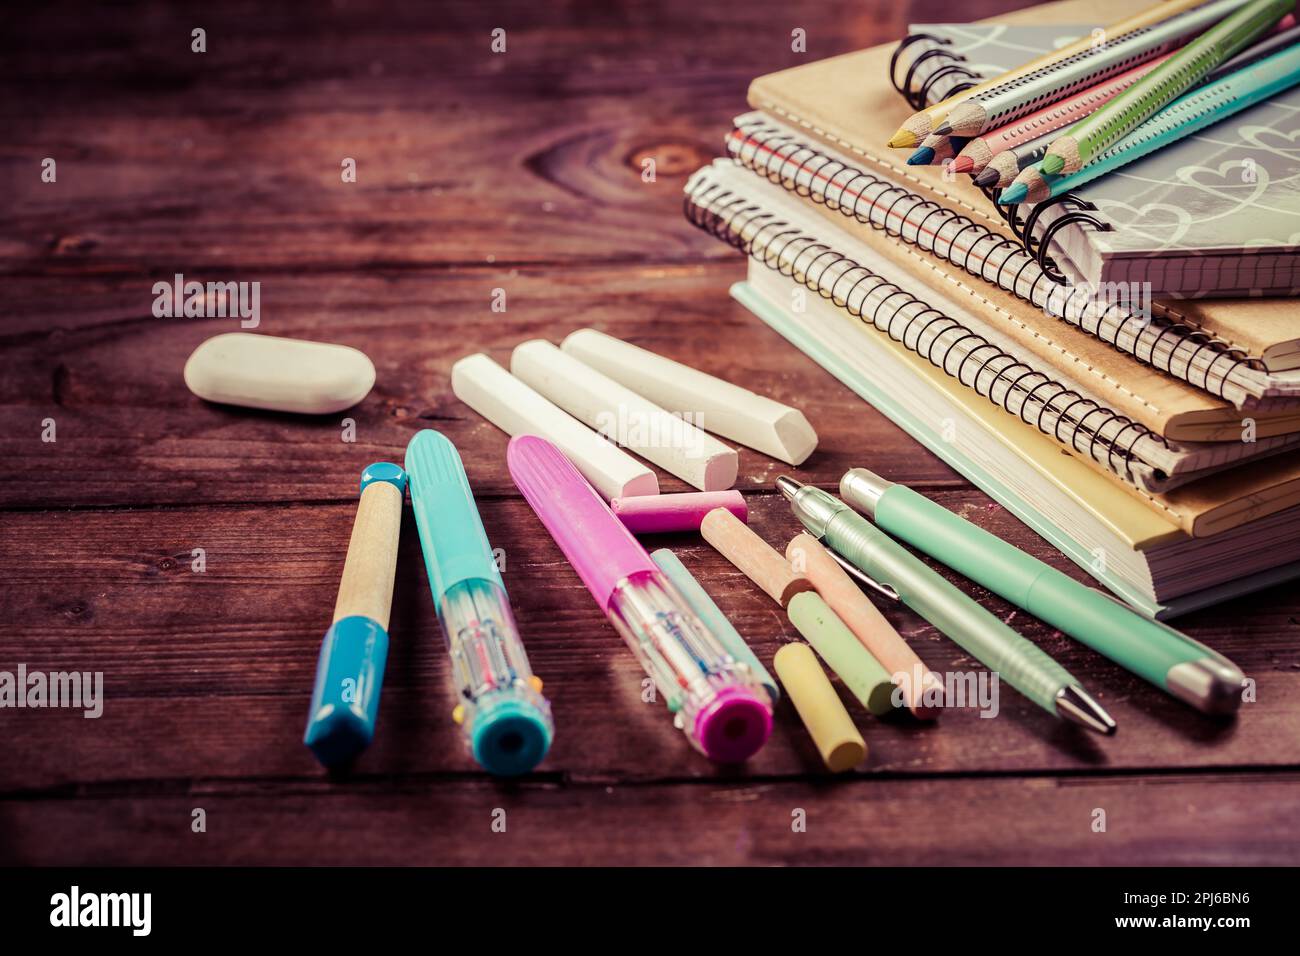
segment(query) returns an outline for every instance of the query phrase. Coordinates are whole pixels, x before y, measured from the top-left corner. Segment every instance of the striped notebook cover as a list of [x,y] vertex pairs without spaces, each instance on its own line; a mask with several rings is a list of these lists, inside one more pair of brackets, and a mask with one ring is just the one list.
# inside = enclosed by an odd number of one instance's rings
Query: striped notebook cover
[[688,219],[773,269],[795,276],[810,290],[844,305],[849,313],[907,346],[988,399],[1099,466],[1147,491],[1166,491],[1251,459],[1279,453],[1300,443],[1300,433],[1248,442],[1175,442],[1101,402],[1060,369],[1013,346],[1006,337],[969,308],[900,271],[851,236],[804,209],[802,203],[726,159],[696,172],[686,186]]
[[[1065,197],[1041,203],[1035,224],[1039,237],[1052,228],[1051,254],[1067,260],[1067,274],[1094,283],[1146,283],[1154,294],[1178,296],[1292,296],[1300,293],[1300,88],[1295,87],[1092,182]],[[914,109],[937,102],[965,84],[985,80],[1087,33],[1092,27],[1051,27],[976,23],[918,25],[899,50],[892,81]]]

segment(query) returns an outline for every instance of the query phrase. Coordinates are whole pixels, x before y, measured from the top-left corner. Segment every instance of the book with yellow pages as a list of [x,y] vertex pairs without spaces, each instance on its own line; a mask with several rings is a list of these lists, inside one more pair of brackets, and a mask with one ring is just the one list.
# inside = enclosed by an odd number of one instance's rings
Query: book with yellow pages
[[[828,300],[806,295],[802,312],[794,309],[800,287],[786,276],[751,261],[749,280],[732,287],[732,295],[771,327],[1024,522],[1119,597],[1148,616],[1167,619],[1300,576],[1300,507],[1245,521],[1249,501],[1198,484],[1154,499],[1158,510],[1132,497],[1114,482],[1033,428],[999,410],[917,355],[887,337],[870,332]],[[1181,528],[1227,525],[1212,536],[1194,537]],[[1278,459],[1275,464],[1300,476],[1300,461]],[[879,466],[864,449],[863,467]]]

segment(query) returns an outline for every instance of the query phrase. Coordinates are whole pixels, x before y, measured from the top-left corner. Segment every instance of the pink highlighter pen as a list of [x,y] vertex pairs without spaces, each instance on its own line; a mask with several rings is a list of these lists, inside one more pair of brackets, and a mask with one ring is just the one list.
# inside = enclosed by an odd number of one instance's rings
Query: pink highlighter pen
[[665,699],[678,727],[697,749],[717,762],[741,762],[761,749],[773,726],[770,699],[755,673],[730,655],[590,484],[552,443],[538,436],[522,435],[511,440],[506,455],[513,480]]

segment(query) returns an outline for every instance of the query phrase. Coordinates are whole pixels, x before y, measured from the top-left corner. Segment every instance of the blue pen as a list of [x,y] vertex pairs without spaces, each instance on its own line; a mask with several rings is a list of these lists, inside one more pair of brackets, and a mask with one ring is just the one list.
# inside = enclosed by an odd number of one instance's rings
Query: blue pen
[[515,775],[528,772],[542,760],[549,748],[554,731],[549,704],[541,692],[542,682],[532,674],[491,546],[483,527],[460,456],[452,443],[442,433],[428,429],[418,432],[408,445],[405,460],[413,509],[434,602],[446,638],[459,695],[453,718],[461,727],[476,761],[492,774]]

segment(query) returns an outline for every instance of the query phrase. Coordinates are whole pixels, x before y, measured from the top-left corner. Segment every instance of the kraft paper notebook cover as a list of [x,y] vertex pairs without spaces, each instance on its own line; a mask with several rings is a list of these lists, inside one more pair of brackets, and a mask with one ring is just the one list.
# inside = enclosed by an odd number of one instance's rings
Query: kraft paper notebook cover
[[[906,152],[892,150],[883,145],[911,110],[888,82],[889,62],[897,43],[892,43],[823,60],[756,78],[749,87],[748,104],[798,129],[819,142],[844,151],[863,162],[868,172],[882,170],[927,198],[960,212],[1013,242],[1019,243],[982,193],[963,176],[945,183],[940,169],[906,166]],[[1295,347],[1293,300],[1242,300],[1157,301],[1156,308],[1177,320],[1199,325],[1272,369],[1281,370],[1300,365],[1300,350]],[[1132,4],[1113,0],[1065,0],[997,16],[987,21],[1012,24],[1076,26],[1081,23],[1113,23],[1133,12]]]
[[[1169,514],[1153,511],[1126,496],[1117,486],[1022,423],[1000,419],[996,409],[980,401],[925,362],[889,341],[867,338],[859,355],[843,348],[841,338],[817,335],[814,325],[779,304],[788,301],[790,281],[751,262],[756,282],[740,282],[731,287],[733,296],[802,351],[1019,518],[1104,585],[1146,615],[1166,619],[1300,576],[1300,562],[1286,555],[1295,546],[1297,515],[1266,517],[1209,539],[1193,539],[1181,531]],[[907,397],[937,397],[923,409],[908,409]],[[903,375],[885,382],[880,367],[896,363]],[[1185,579],[1189,567],[1211,572]],[[826,302],[813,303],[815,311],[835,310]],[[999,469],[997,447],[1010,453]],[[863,465],[871,465],[870,449],[864,449]],[[1045,482],[1034,489],[1032,475]]]
[[[1153,430],[1173,416],[1138,389],[1150,378],[1154,393],[1171,402],[1181,393],[1201,406],[1215,408],[1213,400],[1183,384],[1137,364],[1120,375],[1102,376],[1096,369],[1076,364],[1065,370],[1069,353],[1051,333],[1072,330],[1090,349],[1103,344],[1059,321],[1044,334],[1025,336],[1032,348],[1020,345],[1018,324],[990,308],[989,301],[949,287],[952,277],[935,271],[905,244],[872,234],[875,248],[820,216],[789,193],[727,160],[719,160],[695,173],[687,183],[687,216],[694,224],[785,275],[796,274],[812,293],[833,299],[880,334],[895,337],[981,395],[1145,491],[1164,491],[1249,459],[1277,453],[1300,440],[1300,433],[1243,441],[1239,413],[1232,412],[1235,441],[1189,442],[1165,438]],[[1135,412],[1130,416],[1116,409],[1111,397]],[[1094,385],[1105,386],[1105,398],[1098,398]]]

